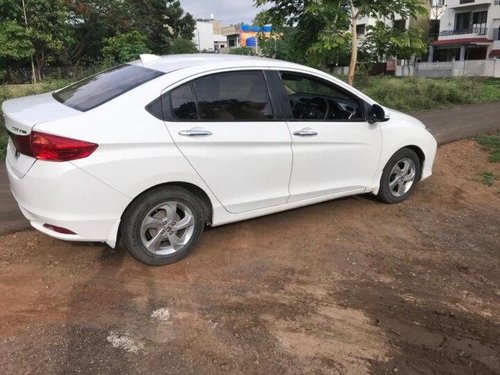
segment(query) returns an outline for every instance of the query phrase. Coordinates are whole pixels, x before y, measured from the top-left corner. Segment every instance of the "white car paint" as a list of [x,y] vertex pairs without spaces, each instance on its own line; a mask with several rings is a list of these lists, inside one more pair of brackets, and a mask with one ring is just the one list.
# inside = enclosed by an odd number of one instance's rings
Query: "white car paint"
[[[23,213],[35,228],[51,236],[66,240],[81,241],[101,241],[115,247],[122,214],[133,199],[152,187],[167,183],[181,183],[195,186],[206,194],[212,206],[211,226],[221,225],[358,193],[368,192],[377,193],[383,168],[391,156],[399,149],[409,146],[418,147],[425,156],[421,180],[431,176],[437,143],[420,121],[396,111],[390,111],[391,120],[370,124],[366,122],[336,122],[333,128],[326,122],[275,121],[269,122],[207,123],[163,122],[143,109],[161,94],[196,78],[217,72],[251,69],[268,70],[285,70],[313,75],[339,86],[371,105],[374,101],[354,88],[327,74],[308,67],[276,60],[226,55],[179,55],[153,59],[139,60],[131,63],[167,73],[86,112],[77,111],[58,102],[49,94],[9,100],[2,104],[8,132],[21,135],[37,131],[99,144],[96,151],[86,158],[64,162],[43,161],[17,153],[9,142],[6,164],[12,191]],[[212,136],[204,138],[181,137],[178,132],[199,126],[212,132]],[[318,137],[297,139],[292,133],[307,127],[318,131]],[[61,234],[42,226],[47,223],[72,230],[77,235]]]

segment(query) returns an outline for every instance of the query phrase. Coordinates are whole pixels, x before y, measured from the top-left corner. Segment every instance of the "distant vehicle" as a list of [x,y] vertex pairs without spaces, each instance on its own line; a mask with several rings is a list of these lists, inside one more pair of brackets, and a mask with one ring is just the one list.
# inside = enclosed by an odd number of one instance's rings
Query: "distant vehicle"
[[140,60],[116,67],[54,92],[5,101],[2,106],[10,138],[6,162],[12,192],[23,213],[35,228],[53,237],[73,241],[102,241],[114,248],[119,237],[132,255],[146,264],[159,265],[175,262],[186,256],[199,240],[205,226],[216,226],[355,194],[372,193],[387,204],[401,202],[411,194],[417,182],[431,176],[436,149],[436,140],[416,118],[383,107],[349,85],[321,71],[283,61],[244,56],[202,55],[143,56]]

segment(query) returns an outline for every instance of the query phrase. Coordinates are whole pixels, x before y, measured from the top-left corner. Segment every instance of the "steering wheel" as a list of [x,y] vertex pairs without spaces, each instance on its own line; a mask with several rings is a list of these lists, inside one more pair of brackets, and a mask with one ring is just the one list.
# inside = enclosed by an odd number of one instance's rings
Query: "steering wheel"
[[299,119],[326,119],[330,110],[330,106],[329,102],[325,99],[319,96],[311,99],[306,102],[300,114]]

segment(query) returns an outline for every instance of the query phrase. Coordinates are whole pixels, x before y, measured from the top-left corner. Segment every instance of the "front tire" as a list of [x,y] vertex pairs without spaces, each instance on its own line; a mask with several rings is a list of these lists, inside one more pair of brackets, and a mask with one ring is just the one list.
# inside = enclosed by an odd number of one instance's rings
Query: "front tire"
[[377,195],[378,199],[386,203],[398,203],[407,199],[413,191],[417,182],[420,178],[421,174],[421,168],[420,161],[417,154],[412,150],[408,148],[403,148],[394,154],[387,163],[384,168],[380,183],[379,191]]
[[134,201],[126,211],[123,217],[121,232],[123,242],[130,254],[138,260],[149,265],[164,265],[176,262],[184,258],[192,251],[202,234],[205,224],[202,204],[198,198],[185,189],[178,187],[165,187],[149,191]]

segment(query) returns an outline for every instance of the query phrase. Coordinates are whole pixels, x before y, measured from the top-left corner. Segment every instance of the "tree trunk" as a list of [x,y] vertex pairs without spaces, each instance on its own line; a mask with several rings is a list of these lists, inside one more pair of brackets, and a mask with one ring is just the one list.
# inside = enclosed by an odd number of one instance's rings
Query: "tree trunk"
[[[32,82],[33,84],[36,83],[35,67],[33,59],[33,55],[32,53],[30,59],[31,57]],[[24,15],[25,27],[27,31],[28,29],[28,23],[26,9],[25,1],[23,0],[22,1],[23,15]]]
[[356,31],[357,23],[357,16],[353,15],[351,19],[351,31],[352,35],[351,44],[351,56],[349,68],[348,73],[348,78],[347,83],[352,86],[354,82],[355,71],[357,62],[358,43],[357,30]]

